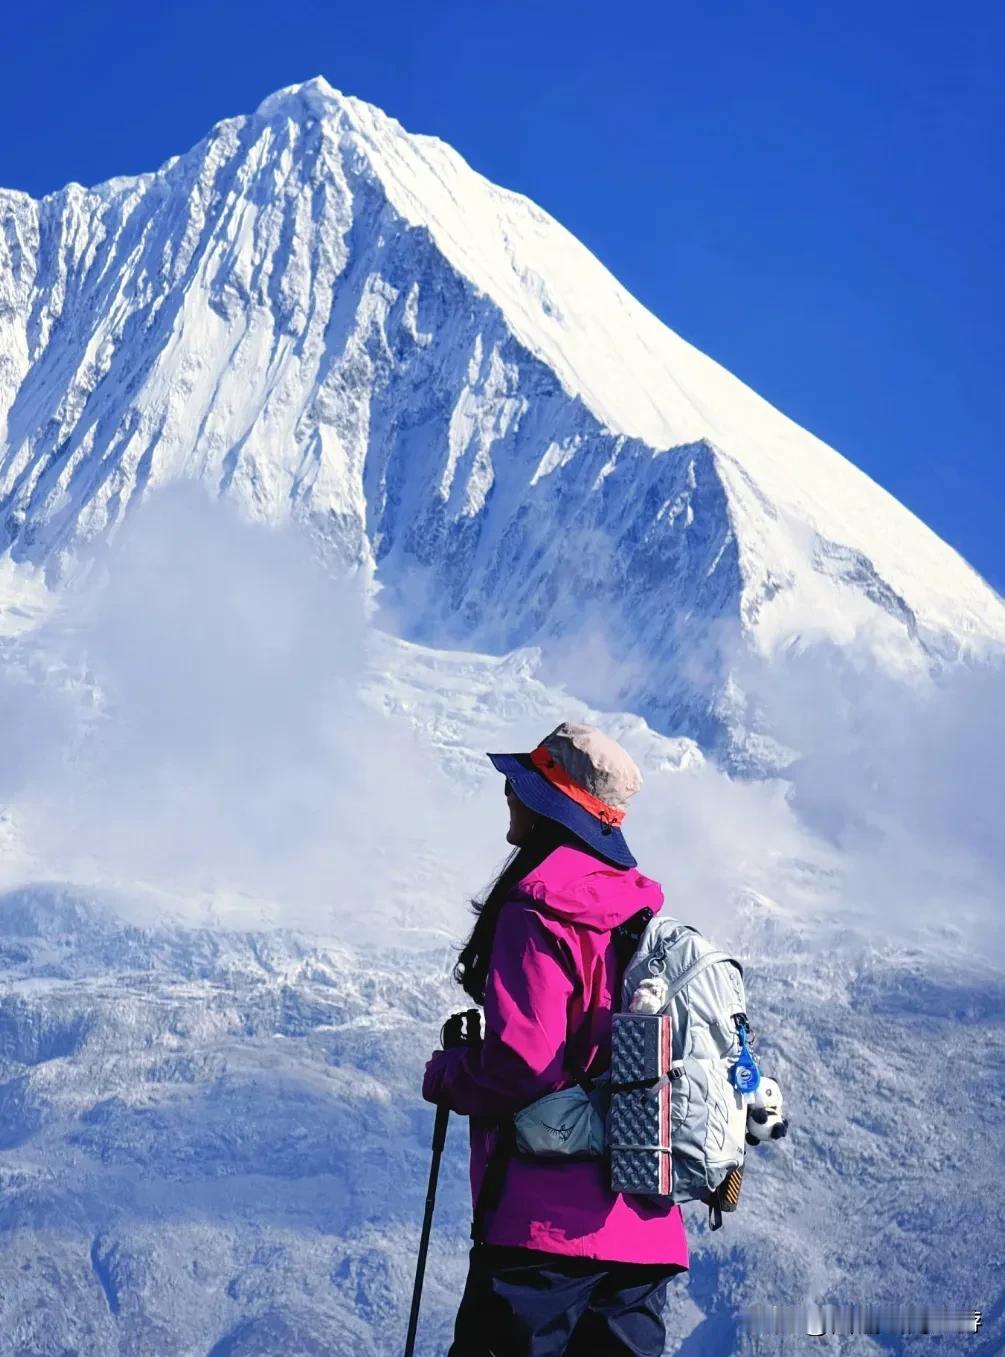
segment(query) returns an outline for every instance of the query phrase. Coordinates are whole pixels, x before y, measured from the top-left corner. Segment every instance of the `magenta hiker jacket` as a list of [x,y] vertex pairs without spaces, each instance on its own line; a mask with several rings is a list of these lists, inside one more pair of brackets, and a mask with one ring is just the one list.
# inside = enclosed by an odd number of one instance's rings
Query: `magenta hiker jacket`
[[[485,1038],[481,1047],[436,1052],[427,1066],[422,1096],[471,1118],[471,1187],[475,1201],[496,1134],[491,1119],[507,1117],[544,1094],[570,1084],[604,1052],[597,1071],[606,1067],[619,976],[610,930],[647,906],[656,913],[664,904],[661,886],[634,869],[619,869],[573,847],[562,846],[519,883],[501,909],[492,950],[485,1004]],[[607,1162],[547,1160],[521,1156],[510,1160],[498,1208],[487,1219],[485,1242],[612,1261],[688,1265],[688,1249],[680,1207],[664,1210],[609,1191]]]

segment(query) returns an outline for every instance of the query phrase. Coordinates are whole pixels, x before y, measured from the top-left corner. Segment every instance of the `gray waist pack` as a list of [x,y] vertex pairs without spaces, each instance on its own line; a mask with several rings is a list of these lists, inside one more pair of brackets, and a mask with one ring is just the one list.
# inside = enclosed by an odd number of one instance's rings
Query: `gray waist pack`
[[513,1120],[516,1148],[519,1153],[548,1158],[603,1157],[606,1149],[606,1119],[610,1099],[606,1079],[591,1082],[591,1088],[578,1084],[544,1096],[516,1114]]

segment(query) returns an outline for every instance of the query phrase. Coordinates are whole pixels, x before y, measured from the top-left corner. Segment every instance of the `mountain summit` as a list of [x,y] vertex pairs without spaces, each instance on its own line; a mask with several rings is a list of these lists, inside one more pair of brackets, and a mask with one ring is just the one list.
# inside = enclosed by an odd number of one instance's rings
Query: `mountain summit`
[[[86,189],[74,184],[41,200],[0,191],[0,551],[43,567],[52,584],[121,522],[150,488],[181,478],[198,478],[260,519],[302,521],[334,563],[372,572],[392,625],[413,640],[498,651],[533,642],[574,657],[600,652],[618,657],[611,699],[714,746],[744,719],[734,671],[737,655],[773,656],[809,633],[868,647],[888,668],[915,673],[1005,644],[1005,604],[963,560],[883,489],[649,314],[575,238],[528,199],[489,183],[440,140],[408,133],[375,107],[341,95],[320,78],[272,94],[253,115],[221,121],[195,148],[151,173]],[[598,697],[597,665],[576,672],[584,696]]]

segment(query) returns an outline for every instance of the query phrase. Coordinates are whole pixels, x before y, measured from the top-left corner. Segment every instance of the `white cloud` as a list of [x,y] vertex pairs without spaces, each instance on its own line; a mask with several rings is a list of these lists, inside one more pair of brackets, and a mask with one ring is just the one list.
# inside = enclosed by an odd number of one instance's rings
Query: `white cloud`
[[[425,686],[401,687],[407,720],[388,716],[360,693],[373,662],[364,603],[356,584],[326,575],[297,531],[249,524],[195,488],[161,491],[133,520],[109,553],[104,581],[65,598],[57,616],[27,643],[9,643],[0,710],[8,735],[0,775],[0,801],[12,807],[32,863],[8,866],[8,885],[17,870],[110,887],[198,922],[284,923],[357,940],[381,940],[405,927],[415,938],[456,937],[467,928],[465,900],[485,883],[505,855],[503,807],[489,768],[463,779],[432,742],[483,747],[491,729],[531,748],[559,719],[589,717],[581,702],[541,690],[528,675],[467,692],[460,668],[448,696],[434,690],[437,663],[427,664]],[[962,670],[912,688],[881,672],[857,650],[823,642],[773,664],[734,656],[738,699],[784,744],[803,751],[782,782],[734,779],[710,763],[676,770],[681,746],[651,733],[637,718],[595,717],[628,743],[647,770],[647,782],[624,827],[644,871],[664,882],[670,909],[723,937],[733,930],[738,896],[757,892],[799,918],[814,913],[856,921],[881,940],[951,925],[990,945],[1005,873],[998,819],[1005,781],[1002,669]],[[618,680],[614,656],[588,636],[577,653],[606,684]],[[540,730],[520,711],[549,711]],[[536,692],[525,709],[514,693]]]
[[359,692],[367,662],[367,628],[362,597],[354,582],[330,579],[296,531],[249,524],[190,486],[161,492],[135,517],[110,553],[103,581],[65,599],[58,617],[38,635],[33,651],[56,673],[8,674],[0,690],[5,725],[16,733],[0,780],[0,797],[13,804],[30,851],[47,872],[76,882],[164,892],[175,911],[200,920],[225,918],[237,925],[268,921],[315,928],[354,938],[379,935],[393,917],[434,932],[456,911],[463,880],[481,880],[460,844],[481,842],[468,803],[409,730],[367,707]]

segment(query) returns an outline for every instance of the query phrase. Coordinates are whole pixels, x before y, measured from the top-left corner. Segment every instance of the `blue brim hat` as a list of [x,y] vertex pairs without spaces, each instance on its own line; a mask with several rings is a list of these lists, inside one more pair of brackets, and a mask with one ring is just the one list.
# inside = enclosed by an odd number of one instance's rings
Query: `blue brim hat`
[[530,754],[488,754],[495,768],[508,778],[518,799],[531,811],[563,825],[599,855],[624,868],[638,865],[619,827],[626,800],[642,785],[639,770],[622,748],[594,727],[565,723],[550,735]]

